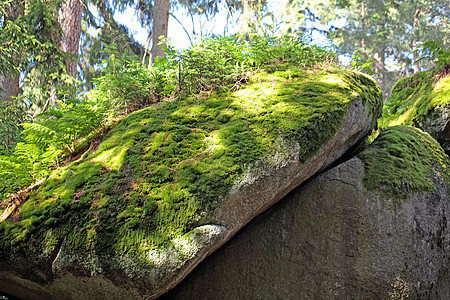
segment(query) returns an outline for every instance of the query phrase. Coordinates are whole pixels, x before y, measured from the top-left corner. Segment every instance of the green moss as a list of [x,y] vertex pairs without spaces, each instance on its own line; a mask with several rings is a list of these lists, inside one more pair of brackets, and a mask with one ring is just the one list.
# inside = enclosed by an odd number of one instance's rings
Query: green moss
[[407,126],[395,126],[384,129],[371,145],[371,146],[357,156],[363,161],[365,168],[364,186],[369,190],[374,190],[393,200],[394,206],[398,205],[412,193],[430,192],[434,190],[435,183],[444,180],[450,183],[450,174],[449,172],[450,160],[441,147],[432,137],[418,129]]
[[[55,171],[41,188],[35,192],[21,209],[18,223],[8,220],[0,224],[2,254],[11,244],[26,243],[30,249],[45,249],[66,239],[68,248],[79,252],[95,250],[104,253],[126,253],[136,257],[145,250],[168,245],[171,240],[202,224],[202,220],[221,203],[232,186],[244,173],[247,167],[265,155],[275,153],[280,138],[301,144],[300,159],[303,163],[337,132],[350,104],[359,95],[370,108],[375,118],[380,114],[381,94],[376,83],[365,75],[338,68],[328,71],[320,71],[296,67],[291,67],[269,73],[261,72],[252,77],[249,83],[236,92],[205,93],[174,101],[167,101],[130,114],[119,123],[107,134],[97,150],[64,168]],[[35,232],[35,238],[30,238],[29,232]]]
[[450,102],[450,77],[444,77],[434,83],[433,71],[427,72],[420,72],[408,77],[403,78],[396,83],[392,90],[391,96],[384,105],[383,112],[383,116],[379,121],[379,127],[384,128],[396,125],[403,125],[414,126],[415,122],[426,115],[431,110],[435,107],[441,105],[448,105]]

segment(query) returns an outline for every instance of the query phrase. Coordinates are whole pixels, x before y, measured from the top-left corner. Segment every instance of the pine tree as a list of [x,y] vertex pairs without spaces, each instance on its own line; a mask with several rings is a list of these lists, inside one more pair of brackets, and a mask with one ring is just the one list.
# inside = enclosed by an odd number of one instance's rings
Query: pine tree
[[[419,49],[421,44],[429,40],[437,39],[449,42],[449,23],[450,7],[447,0],[422,0],[388,1],[367,0],[357,1],[339,1],[331,0],[318,3],[311,2],[319,18],[324,24],[337,19],[345,20],[345,27],[337,28],[329,35],[333,40],[341,54],[351,55],[357,49],[364,60],[370,59],[374,61],[375,76],[386,98],[389,94],[393,84],[400,77],[420,70],[420,66],[414,63],[418,57],[415,51]],[[387,61],[394,64],[394,68],[388,68]]]
[[81,0],[67,0],[62,2],[61,7],[61,12],[59,18],[59,22],[63,33],[60,45],[60,49],[65,52],[70,54],[74,56],[66,62],[67,68],[67,72],[74,77],[76,77],[77,69],[77,58],[80,40],[81,30],[81,22],[82,18],[83,6]]

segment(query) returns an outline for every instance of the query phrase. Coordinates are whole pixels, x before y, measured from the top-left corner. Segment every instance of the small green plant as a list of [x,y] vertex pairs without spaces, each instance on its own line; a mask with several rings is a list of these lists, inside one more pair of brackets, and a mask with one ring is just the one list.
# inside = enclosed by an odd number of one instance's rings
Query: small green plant
[[96,88],[89,92],[89,98],[95,99],[101,102],[109,108],[113,113],[118,114],[131,112],[155,102],[152,91],[157,81],[150,73],[146,67],[134,57],[128,57],[119,53],[115,44],[113,44],[105,48],[108,58],[102,61],[104,66],[102,70],[102,76],[94,80]]
[[352,58],[350,62],[351,67],[356,71],[362,72],[371,75],[375,74],[374,69],[374,61],[371,59],[363,59],[360,54],[356,49],[353,53],[353,54]]
[[417,52],[420,54],[420,58],[415,62],[417,63],[423,60],[427,60],[435,63],[438,67],[442,67],[450,63],[450,51],[446,45],[444,45],[442,41],[436,40],[431,40],[424,43],[421,48]]
[[148,68],[135,58],[121,55],[114,44],[104,48],[108,58],[103,61],[102,77],[95,79],[96,88],[90,92],[90,96],[107,103],[112,111],[116,114],[128,113],[168,98],[182,97],[204,91],[222,90],[233,89],[248,81],[248,76],[253,71],[263,67],[277,68],[287,64],[300,64],[305,67],[321,63],[336,61],[336,55],[320,48],[306,45],[298,38],[287,36],[277,38],[273,37],[252,36],[246,41],[240,41],[238,37],[227,37],[207,38],[188,49],[179,51],[174,50],[169,44],[165,46],[166,57],[160,58]]
[[21,132],[23,141],[16,144],[14,148],[0,157],[0,181],[5,182],[5,187],[0,193],[0,199],[6,198],[9,193],[12,193],[29,184],[48,175],[54,167],[59,165],[60,160],[76,151],[76,141],[101,127],[107,115],[107,108],[101,103],[97,102],[93,99],[83,99],[83,101],[73,98],[59,102],[58,107],[51,107],[48,111],[37,116],[35,122],[31,123],[21,123],[20,127],[24,129]]
[[272,37],[253,35],[243,42],[237,37],[230,37],[208,38],[188,49],[178,54],[177,60],[180,61],[179,84],[180,90],[188,94],[206,90],[212,90],[224,88],[233,88],[248,80],[248,75],[254,71],[261,68],[275,69],[282,68],[287,64],[307,66],[332,62],[336,60],[335,54],[315,46],[307,45],[297,38],[290,36]]
[[100,127],[106,115],[106,108],[92,100],[88,99],[81,101],[77,99],[70,99],[59,103],[59,107],[53,107],[48,111],[38,116],[37,122],[31,123],[25,123],[21,125],[25,128],[22,132],[25,136],[26,143],[35,143],[41,148],[52,146],[61,150],[66,154],[72,154],[75,150],[75,141]]
[[439,78],[446,76],[450,74],[450,50],[447,45],[445,45],[442,41],[436,40],[431,40],[424,43],[421,48],[415,52],[420,55],[419,59],[415,61],[416,64],[424,60],[434,63],[439,71]]

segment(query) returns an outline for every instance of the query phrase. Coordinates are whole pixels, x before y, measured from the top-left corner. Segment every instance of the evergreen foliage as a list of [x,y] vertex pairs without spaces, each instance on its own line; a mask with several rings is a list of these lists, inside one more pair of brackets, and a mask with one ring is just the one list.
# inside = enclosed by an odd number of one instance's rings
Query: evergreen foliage
[[[296,0],[288,2],[300,7],[299,21],[311,16],[313,22],[320,22],[330,27],[321,33],[330,37],[339,54],[347,54],[350,58],[356,49],[364,60],[373,60],[374,77],[380,85],[386,99],[395,82],[400,78],[430,68],[431,64],[424,60],[417,62],[419,55],[418,51],[422,44],[430,40],[438,40],[448,47],[450,34],[450,8],[448,0],[421,0],[387,1],[368,0],[358,1],[300,1]],[[313,25],[313,30],[317,27]]]
[[[36,114],[46,110],[50,105],[50,101],[55,101],[57,85],[70,85],[74,83],[67,75],[65,62],[70,59],[69,55],[61,51],[58,47],[62,33],[55,12],[59,9],[60,1],[41,1],[33,0],[26,2],[26,8],[15,8],[23,11],[14,20],[4,19],[0,32],[0,74],[7,74],[22,77],[21,84],[20,99],[30,107],[31,113]],[[9,5],[24,5],[19,1],[12,1]]]
[[21,141],[20,133],[23,128],[19,125],[24,122],[26,117],[26,111],[25,107],[16,101],[0,102],[0,155],[11,154],[17,142]]

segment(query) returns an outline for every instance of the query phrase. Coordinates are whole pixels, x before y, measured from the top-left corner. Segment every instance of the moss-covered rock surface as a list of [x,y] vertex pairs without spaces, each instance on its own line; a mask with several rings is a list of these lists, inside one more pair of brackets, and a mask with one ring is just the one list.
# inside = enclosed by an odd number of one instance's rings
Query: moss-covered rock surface
[[[77,290],[78,283],[68,280],[66,275],[91,278],[90,283],[98,288],[100,282],[136,288],[138,293],[131,289],[126,297],[154,296],[170,286],[167,268],[158,269],[165,264],[176,271],[188,260],[198,255],[199,249],[226,235],[227,229],[220,224],[204,227],[226,202],[233,187],[243,182],[248,171],[261,160],[292,155],[290,149],[295,149],[296,164],[300,165],[314,158],[339,130],[350,107],[357,99],[366,109],[370,129],[374,125],[381,109],[381,96],[377,84],[365,75],[334,67],[323,70],[308,69],[290,66],[277,68],[255,74],[247,85],[234,92],[210,92],[160,103],[130,114],[114,127],[103,139],[97,149],[87,152],[78,160],[55,171],[37,190],[30,192],[23,204],[0,225],[0,281],[7,282],[1,289],[7,289],[13,281],[23,292],[26,282],[37,283],[52,295],[74,296],[67,291]],[[11,279],[11,271],[21,279]],[[360,136],[370,133],[365,128]]]
[[418,127],[432,135],[442,146],[448,154],[450,151],[450,76],[440,76],[431,70],[427,72],[420,72],[400,80],[393,87],[391,96],[384,105],[383,116],[379,121],[379,126],[384,129],[388,126],[403,125]]
[[443,150],[439,143],[428,134],[418,129],[408,126],[396,126],[389,127],[382,132],[369,147],[358,156],[364,163],[365,170],[364,185],[369,190],[376,190],[387,198],[393,199],[393,205],[398,205],[400,201],[406,199],[413,193],[427,193],[432,192],[435,186],[436,182],[450,182],[450,160]]

